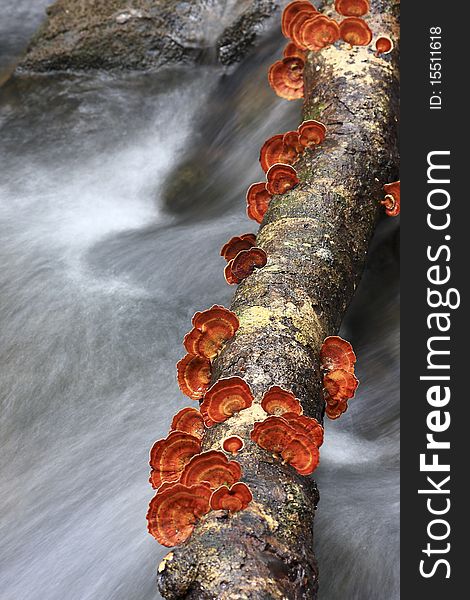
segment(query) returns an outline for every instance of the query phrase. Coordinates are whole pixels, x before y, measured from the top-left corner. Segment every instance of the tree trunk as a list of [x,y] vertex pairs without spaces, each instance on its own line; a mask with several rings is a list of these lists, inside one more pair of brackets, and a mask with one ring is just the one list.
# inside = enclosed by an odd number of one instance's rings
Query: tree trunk
[[273,199],[261,227],[257,244],[267,252],[269,263],[239,285],[231,307],[239,316],[240,328],[215,362],[213,379],[237,375],[249,382],[257,400],[252,408],[207,431],[202,449],[220,449],[221,440],[233,432],[243,437],[246,445],[238,458],[255,499],[247,509],[228,517],[212,511],[200,522],[188,542],[171,552],[159,567],[159,590],[166,599],[316,599],[319,575],[314,554],[313,517],[319,497],[315,482],[280,464],[249,440],[254,421],[264,418],[258,401],[271,384],[291,389],[302,402],[305,414],[323,420],[324,404],[318,354],[324,337],[336,333],[363,271],[369,242],[381,211],[382,185],[398,178],[397,124],[398,120],[398,26],[399,0],[373,0],[368,21],[375,35],[385,32],[395,40],[395,50],[389,56],[376,58],[371,48],[348,49],[345,44],[309,55],[305,72],[306,93],[303,117],[323,120],[329,131],[321,150],[305,152],[297,167],[301,183],[295,190]]

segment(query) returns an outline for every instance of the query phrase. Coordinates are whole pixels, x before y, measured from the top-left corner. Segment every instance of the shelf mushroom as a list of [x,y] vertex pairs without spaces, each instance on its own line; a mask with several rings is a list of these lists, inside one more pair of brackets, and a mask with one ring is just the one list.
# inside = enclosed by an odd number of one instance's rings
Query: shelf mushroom
[[303,74],[304,68],[304,61],[298,57],[289,57],[275,62],[269,69],[268,74],[268,83],[278,96],[287,100],[294,100],[303,98],[304,90]]
[[304,21],[299,31],[299,36],[302,46],[311,51],[319,51],[337,42],[340,38],[340,28],[335,20],[324,15],[319,15]]
[[232,284],[237,284],[252,274],[255,270],[264,267],[267,263],[267,255],[263,249],[257,247],[253,247],[248,250],[243,250],[238,253],[235,258],[230,261],[225,267],[224,274],[227,283]]
[[233,513],[246,509],[253,498],[251,491],[245,483],[241,482],[237,482],[230,487],[224,485],[213,492],[210,499],[210,505],[212,510],[226,510]]
[[295,396],[293,393],[278,386],[271,386],[267,392],[264,395],[261,402],[261,407],[270,415],[282,416],[285,413],[294,413],[298,415],[302,414],[303,410],[299,400]]
[[291,25],[294,19],[299,12],[303,11],[312,15],[319,12],[317,10],[309,1],[293,1],[286,5],[283,11],[281,21],[281,30],[284,36],[291,39]]
[[283,194],[292,189],[299,183],[296,171],[292,166],[279,163],[271,166],[266,174],[267,183],[266,184],[266,190],[273,195]]
[[344,16],[361,17],[365,15],[369,12],[370,8],[370,0],[335,0],[335,11]]
[[354,367],[357,359],[351,344],[339,336],[330,336],[324,339],[320,353],[320,360],[322,369],[326,371],[333,371],[337,369],[343,369],[351,373],[354,373]]
[[194,400],[198,400],[202,398],[209,386],[211,377],[211,364],[209,359],[204,357],[199,356],[187,353],[177,364],[177,378],[179,387],[183,394]]
[[223,452],[211,450],[194,456],[191,459],[186,465],[180,477],[180,482],[185,485],[192,485],[205,482],[213,491],[222,485],[230,486],[241,479],[242,473],[240,464],[234,460],[229,460]]
[[222,447],[225,452],[229,453],[233,456],[237,456],[240,451],[244,448],[244,443],[243,439],[236,435],[233,435],[226,438],[222,441]]
[[170,482],[178,480],[185,466],[193,456],[200,453],[201,449],[201,440],[197,437],[191,435],[180,431],[173,431],[164,439],[156,441],[150,451],[149,463],[151,470],[149,481],[155,490],[165,482]]
[[147,517],[149,533],[161,544],[168,547],[179,545],[189,538],[193,531],[196,523],[201,517],[209,512],[210,508],[211,489],[203,484],[188,486],[178,483],[170,487],[158,492],[150,502]]
[[357,17],[347,17],[341,21],[339,26],[341,39],[351,46],[366,46],[371,43],[373,35],[369,26],[364,19]]
[[191,435],[199,439],[202,439],[204,432],[204,423],[203,418],[199,410],[191,407],[187,407],[180,410],[173,418],[171,425],[171,431],[180,431]]
[[256,235],[249,233],[238,236],[232,237],[221,249],[220,254],[227,262],[231,260],[242,250],[246,250],[256,245]]
[[383,35],[378,37],[375,43],[375,50],[376,48],[375,56],[378,57],[381,55],[386,55],[392,52],[394,45],[392,39],[387,36]]
[[208,390],[200,407],[206,426],[210,427],[217,423],[223,422],[243,410],[250,407],[253,402],[253,395],[250,386],[241,377],[236,376],[227,378],[221,378]]
[[385,198],[381,202],[382,205],[384,205],[387,216],[398,216],[400,213],[400,181],[390,183],[384,185],[384,190],[386,194]]
[[189,354],[200,356],[205,358],[212,359],[219,353],[224,343],[233,337],[239,326],[238,318],[233,312],[222,306],[214,305],[211,308],[201,312],[196,312],[192,319],[193,329],[184,337],[184,345]]
[[247,209],[247,216],[258,223],[261,223],[267,210],[272,197],[272,195],[267,191],[265,182],[258,182],[251,185],[248,190],[246,195]]
[[319,121],[315,120],[306,120],[301,123],[298,128],[299,142],[304,148],[311,148],[321,144],[325,138],[327,130],[325,125]]
[[324,377],[323,381],[324,387],[329,397],[333,400],[347,400],[353,398],[358,385],[358,381],[354,374],[343,369],[336,369],[336,370],[328,372]]

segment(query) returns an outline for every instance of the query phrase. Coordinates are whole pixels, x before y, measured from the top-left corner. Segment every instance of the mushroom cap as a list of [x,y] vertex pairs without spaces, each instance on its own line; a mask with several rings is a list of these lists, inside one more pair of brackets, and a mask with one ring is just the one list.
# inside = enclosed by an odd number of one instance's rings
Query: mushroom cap
[[246,278],[254,272],[254,270],[264,267],[267,263],[267,256],[265,251],[258,247],[253,247],[248,250],[243,250],[237,254],[235,258],[230,263],[230,268],[234,278],[238,280],[238,282]]
[[347,17],[341,21],[340,26],[339,25],[341,39],[352,46],[365,46],[371,43],[373,35],[369,26],[364,19],[357,17]]
[[267,191],[265,182],[258,182],[260,183],[255,183],[250,186],[247,192],[246,198],[247,204],[247,216],[258,223],[261,223],[271,200],[272,195]]
[[335,0],[335,11],[344,16],[360,17],[365,15],[369,12],[370,8],[370,4],[369,0]]
[[283,58],[296,57],[301,58],[304,62],[306,57],[306,52],[303,50],[297,47],[293,42],[289,42],[284,48],[283,53]]
[[295,149],[285,144],[284,139],[285,134],[278,134],[273,136],[266,141],[261,148],[259,160],[262,168],[265,173],[272,165],[278,163],[291,164],[297,159],[297,153]]
[[[255,245],[256,241],[256,237],[252,234],[244,234],[241,236],[236,236],[231,238],[221,249],[220,254],[227,262],[234,258],[241,250],[246,250],[250,248]],[[243,237],[243,235],[248,237]]]
[[236,461],[228,459],[224,453],[216,450],[210,450],[192,457],[185,467],[181,475],[180,482],[188,486],[204,482],[209,485],[213,491],[222,485],[231,485],[236,482],[241,478],[242,472],[240,464]]
[[182,543],[192,534],[196,522],[205,514],[209,512],[210,506],[211,489],[202,484],[187,486],[177,483],[169,488],[159,491],[150,502],[147,517],[149,533],[161,544],[168,547],[174,546]]
[[184,345],[189,354],[196,355],[211,359],[217,356],[225,342],[233,337],[238,328],[239,324],[237,316],[231,311],[222,306],[214,305],[211,308],[201,312],[196,312],[192,320],[194,327],[184,338]]
[[224,277],[226,281],[229,285],[238,284],[242,281],[233,274],[232,269],[233,259],[228,262],[224,269]]
[[388,54],[393,51],[394,45],[392,39],[387,36],[383,35],[378,37],[375,43],[376,55],[384,55]]
[[269,68],[268,75],[268,82],[271,87],[279,97],[289,100],[294,100],[303,98],[304,89],[303,78],[304,61],[300,58],[296,57],[288,57],[276,62]]
[[301,1],[297,0],[289,3],[284,9],[282,14],[281,21],[281,30],[284,36],[290,39],[290,26],[293,19],[299,11],[307,11],[311,13],[315,13],[319,11],[308,1]]
[[271,166],[266,175],[267,180],[266,187],[267,191],[272,195],[276,195],[283,194],[292,189],[299,183],[297,173],[293,167],[289,165],[278,163]]
[[253,395],[250,387],[247,382],[237,376],[226,378],[221,378],[208,390],[200,407],[206,426],[210,427],[214,424],[223,422],[237,413],[251,406],[253,402]]
[[294,162],[298,157],[304,150],[304,148],[300,142],[299,137],[299,132],[295,130],[286,132],[283,136],[283,141],[284,145],[288,150],[290,154],[295,154]]
[[253,498],[251,491],[245,483],[241,482],[237,482],[230,487],[222,486],[213,492],[211,496],[210,503],[211,509],[216,510],[227,510],[231,512],[235,512],[246,509]]
[[348,405],[347,400],[335,400],[327,399],[327,402],[325,412],[326,415],[329,419],[334,420],[338,419],[341,415],[347,411]]
[[209,386],[211,375],[211,364],[209,359],[201,356],[186,354],[177,364],[177,378],[180,389],[185,395],[194,400],[198,400],[203,397]]
[[285,449],[295,433],[293,429],[283,417],[275,416],[269,416],[263,421],[255,423],[250,435],[251,439],[260,447],[272,453],[280,455],[284,448]]
[[172,431],[180,431],[191,435],[199,439],[202,439],[204,432],[204,422],[200,411],[191,407],[186,407],[179,411],[172,419],[171,428]]
[[236,435],[225,438],[222,442],[222,447],[224,451],[231,454],[235,457],[244,447],[244,443],[243,439]]
[[303,414],[299,415],[295,413],[284,413],[282,416],[289,424],[293,428],[311,437],[317,446],[318,448],[323,444],[324,436],[324,431],[322,426],[315,418],[309,417]]
[[290,441],[285,449],[281,452],[281,456],[284,461],[294,467],[298,473],[305,476],[310,474],[315,470],[319,463],[319,451],[317,446],[313,439],[306,435],[297,433]]
[[356,356],[350,343],[339,336],[330,336],[324,339],[320,352],[320,356],[321,366],[323,370],[332,371],[338,369],[343,369],[351,373],[354,373],[354,366],[356,362]]
[[384,185],[384,190],[386,194],[385,198],[381,202],[385,207],[387,215],[392,217],[400,215],[400,181],[390,183]]
[[298,126],[299,142],[303,147],[312,147],[321,144],[325,138],[327,130],[325,125],[319,121],[315,120],[308,120],[303,122]]
[[156,441],[150,451],[149,465],[152,469],[149,480],[153,488],[158,488],[163,482],[172,482],[178,480],[185,466],[193,456],[199,453],[201,449],[201,440],[197,437],[181,431],[171,431],[167,438]]
[[328,372],[323,379],[323,384],[327,393],[332,400],[346,400],[353,397],[358,386],[358,381],[354,374],[342,369],[338,369]]
[[304,25],[307,20],[312,20],[322,15],[317,12],[313,13],[312,11],[304,10],[300,10],[294,17],[291,22],[289,31],[290,31],[292,42],[300,49],[306,53],[307,47],[304,42],[302,38],[302,29]]
[[278,386],[272,386],[264,395],[260,406],[269,414],[272,415],[280,416],[286,413],[294,413],[298,415],[302,414],[303,410],[299,400],[295,396],[292,392],[286,390]]
[[335,20],[323,15],[317,15],[304,21],[299,31],[299,36],[302,46],[312,51],[318,51],[335,43],[340,37],[340,28]]

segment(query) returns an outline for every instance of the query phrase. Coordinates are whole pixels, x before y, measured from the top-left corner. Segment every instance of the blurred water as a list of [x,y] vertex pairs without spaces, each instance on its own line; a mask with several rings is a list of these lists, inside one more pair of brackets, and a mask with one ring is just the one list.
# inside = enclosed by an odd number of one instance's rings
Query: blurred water
[[[218,302],[228,305],[233,292],[224,282],[219,247],[233,234],[254,230],[244,213],[244,191],[262,175],[256,157],[264,138],[297,125],[300,105],[276,100],[266,83],[266,69],[283,43],[277,33],[270,35],[256,54],[229,75],[209,66],[150,75],[25,78],[4,86],[0,108],[0,198],[1,440],[0,600],[148,600],[155,598],[155,567],[165,552],[146,532],[145,511],[152,494],[147,482],[148,449],[156,438],[166,435],[172,414],[186,404],[175,382],[175,363],[182,355],[181,341],[194,311]],[[316,549],[321,567],[321,600],[394,600],[398,599],[398,306],[397,223],[389,220],[379,227],[366,276],[344,323],[344,332],[358,350],[361,387],[346,416],[329,424],[317,477],[322,495],[316,519]]]

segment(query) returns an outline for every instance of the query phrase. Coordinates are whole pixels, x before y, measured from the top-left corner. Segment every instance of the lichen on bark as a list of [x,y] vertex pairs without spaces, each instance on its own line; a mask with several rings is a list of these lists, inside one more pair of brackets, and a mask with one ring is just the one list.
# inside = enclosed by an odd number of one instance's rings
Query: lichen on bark
[[369,243],[379,216],[383,184],[398,179],[398,0],[372,0],[369,21],[372,31],[388,34],[397,42],[393,54],[377,58],[371,48],[347,48],[345,43],[308,56],[305,72],[305,98],[303,117],[320,119],[328,126],[328,135],[320,150],[306,150],[297,167],[301,182],[297,188],[272,200],[258,234],[257,244],[268,253],[268,264],[240,284],[230,307],[240,318],[240,328],[214,363],[213,378],[241,375],[252,387],[257,402],[252,408],[210,429],[205,437],[203,449],[219,449],[223,438],[234,433],[244,438],[246,446],[238,457],[246,481],[253,491],[254,500],[247,509],[230,517],[213,511],[199,522],[190,540],[172,552],[159,571],[157,584],[164,599],[310,599],[318,597],[318,571],[314,552],[313,519],[319,496],[314,479],[299,476],[290,466],[280,464],[250,441],[249,434],[254,421],[261,419],[259,401],[270,384],[291,389],[302,402],[305,414],[323,420],[324,403],[318,357],[323,338],[336,333],[363,271]]

